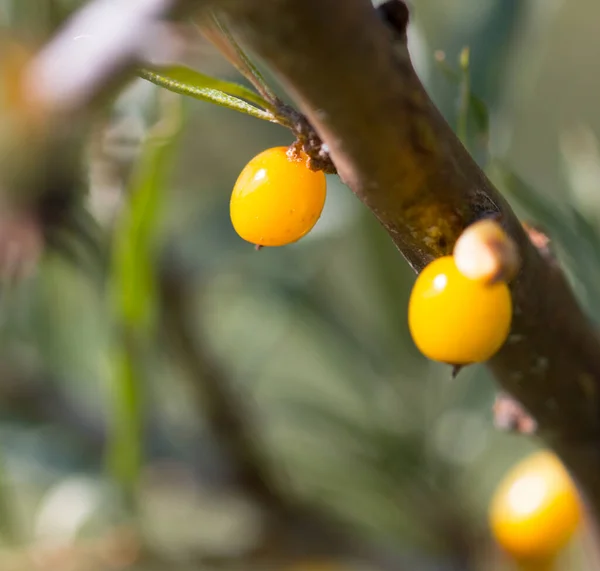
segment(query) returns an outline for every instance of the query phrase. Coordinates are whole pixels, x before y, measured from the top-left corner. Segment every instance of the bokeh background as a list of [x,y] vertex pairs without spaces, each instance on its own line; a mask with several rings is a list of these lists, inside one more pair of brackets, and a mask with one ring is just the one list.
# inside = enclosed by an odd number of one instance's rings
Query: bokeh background
[[[229,194],[239,172],[249,159],[267,147],[292,142],[283,128],[198,101],[182,98],[183,127],[177,137],[155,227],[158,244],[155,263],[185,275],[187,307],[201,351],[252,411],[257,446],[292,497],[313,502],[348,524],[359,535],[411,560],[410,569],[510,569],[488,537],[486,514],[489,498],[507,468],[540,445],[533,438],[499,432],[493,425],[494,383],[482,366],[467,367],[453,380],[448,367],[426,361],[414,348],[407,329],[406,306],[414,275],[373,217],[335,176],[330,177],[326,210],[313,232],[294,246],[256,251],[236,236],[228,219]],[[74,256],[48,250],[32,276],[2,293],[0,315],[0,511],[1,569],[208,569],[217,568],[246,569],[243,551],[255,541],[261,525],[256,506],[227,486],[229,467],[207,420],[201,393],[176,353],[169,349],[169,327],[157,316],[132,374],[140,383],[133,395],[123,389],[122,344],[110,283],[120,282],[86,249]],[[489,125],[479,109],[469,108],[469,146],[524,219],[541,224],[550,236],[582,302],[594,319],[600,317],[598,252],[600,244],[600,76],[598,72],[600,4],[593,0],[413,0],[410,47],[419,75],[451,124],[457,126],[462,106],[459,53],[469,46],[471,91],[487,108]],[[163,95],[151,84],[138,79],[117,98],[108,117],[95,130],[86,154],[84,184],[89,209],[105,234],[114,228],[133,173],[139,171],[141,144],[161,114]],[[81,2],[53,0],[1,0],[1,27],[27,42],[42,43]],[[184,62],[208,74],[244,82],[191,25],[185,32]],[[564,569],[593,569],[579,540],[565,553]],[[125,477],[110,459],[112,453],[134,458],[139,445],[144,452],[139,473],[124,460]],[[122,424],[145,410],[146,428],[136,444]],[[339,569],[369,569],[367,565],[346,560]],[[151,313],[161,315],[160,296],[148,297],[157,303]]]

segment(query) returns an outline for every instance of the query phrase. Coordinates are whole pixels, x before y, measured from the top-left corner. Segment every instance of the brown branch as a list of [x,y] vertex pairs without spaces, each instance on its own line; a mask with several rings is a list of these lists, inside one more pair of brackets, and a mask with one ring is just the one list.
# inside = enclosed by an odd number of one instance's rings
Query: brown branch
[[513,287],[515,314],[512,333],[506,345],[489,364],[500,385],[526,408],[538,424],[540,435],[555,448],[580,483],[596,513],[600,513],[600,423],[600,347],[594,331],[577,304],[561,272],[551,264],[534,247],[511,209],[465,150],[426,93],[412,67],[402,34],[392,33],[367,0],[213,0],[237,36],[275,71],[328,148],[341,178],[375,215],[413,268],[418,271],[432,258],[450,252],[455,241],[467,224],[492,213],[500,213],[503,224],[518,245],[523,265]]

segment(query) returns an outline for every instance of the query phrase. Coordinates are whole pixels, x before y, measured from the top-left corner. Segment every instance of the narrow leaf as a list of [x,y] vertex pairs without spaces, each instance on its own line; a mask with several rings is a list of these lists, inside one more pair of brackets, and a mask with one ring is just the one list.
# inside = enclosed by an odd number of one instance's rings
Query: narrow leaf
[[174,66],[160,69],[160,73],[171,80],[201,89],[214,89],[245,100],[255,105],[271,111],[272,105],[261,96],[243,85],[234,82],[230,82],[211,77],[196,70],[183,66]]
[[[107,469],[118,484],[130,508],[135,509],[135,495],[143,458],[142,442],[143,438],[143,394],[142,357],[145,352],[152,325],[152,314],[156,305],[154,273],[153,269],[155,237],[162,201],[162,195],[171,163],[174,140],[180,125],[180,109],[177,105],[176,116],[169,115],[150,133],[138,163],[130,190],[129,202],[124,208],[115,229],[110,274],[113,311],[117,328],[117,342],[113,348],[110,361],[112,368],[112,424],[107,456]],[[168,133],[163,132],[166,125]]]
[[213,13],[211,18],[212,22],[212,26],[205,23],[202,30],[205,35],[215,46],[219,48],[224,55],[240,73],[246,77],[269,102],[276,102],[278,98],[269,86],[259,70],[253,63],[224,24]]
[[[175,93],[192,97],[202,101],[213,103],[266,121],[277,122],[276,118],[270,109],[271,105],[255,93],[243,86],[233,83],[219,80],[184,67],[173,67],[166,69],[155,70],[143,69],[138,71],[138,75],[142,78]],[[248,103],[250,101],[255,104]]]

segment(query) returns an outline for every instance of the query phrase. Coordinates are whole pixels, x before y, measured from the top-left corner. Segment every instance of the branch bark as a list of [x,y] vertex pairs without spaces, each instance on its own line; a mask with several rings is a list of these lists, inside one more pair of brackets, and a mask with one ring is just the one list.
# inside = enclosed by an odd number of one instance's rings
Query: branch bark
[[488,364],[502,388],[520,402],[537,421],[540,436],[558,452],[581,486],[596,514],[600,514],[600,400],[600,346],[595,332],[578,305],[561,271],[544,257],[531,242],[510,207],[465,150],[426,93],[413,68],[402,34],[392,33],[367,0],[214,0],[214,4],[239,38],[272,68],[328,147],[341,178],[378,219],[415,271],[437,256],[449,253],[457,237],[469,223],[496,212],[520,249],[523,268],[513,284],[514,320],[511,335],[505,346]]

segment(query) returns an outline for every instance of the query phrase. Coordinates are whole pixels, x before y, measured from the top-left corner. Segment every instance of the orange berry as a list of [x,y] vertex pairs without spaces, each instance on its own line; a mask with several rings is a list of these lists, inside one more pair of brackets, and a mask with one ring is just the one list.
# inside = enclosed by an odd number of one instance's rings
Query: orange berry
[[573,536],[582,519],[582,510],[577,490],[568,473],[558,458],[552,452],[542,451],[531,456],[515,466],[506,476],[498,488],[490,505],[489,519],[492,532],[499,545],[518,562],[547,562],[552,560]]
[[235,184],[230,201],[230,210],[231,220],[235,230],[244,240],[260,246],[281,246],[297,241],[311,230],[319,218],[324,206],[326,194],[326,178],[323,172],[310,170],[307,165],[307,157],[302,152],[293,157],[293,152],[286,147],[275,147],[264,151],[251,160],[242,171]]
[[494,355],[503,344],[509,332],[512,315],[512,305],[510,292],[505,282],[491,284],[467,278],[458,269],[452,256],[445,256],[435,260],[426,267],[417,278],[410,297],[408,313],[409,326],[414,342],[423,354],[433,360],[458,365],[485,361]]

